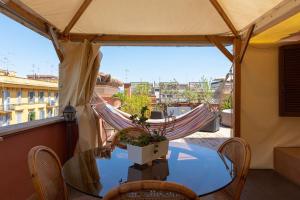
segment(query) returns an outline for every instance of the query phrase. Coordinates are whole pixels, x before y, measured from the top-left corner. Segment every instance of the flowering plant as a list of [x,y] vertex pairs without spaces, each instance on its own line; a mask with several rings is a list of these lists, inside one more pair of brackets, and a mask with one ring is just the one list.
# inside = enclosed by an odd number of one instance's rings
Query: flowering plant
[[[137,146],[145,146],[154,143],[162,141],[167,140],[166,136],[167,132],[174,130],[175,118],[172,116],[168,116],[165,118],[165,122],[157,128],[153,128],[149,122],[147,122],[148,118],[146,116],[146,112],[150,110],[147,108],[149,107],[145,106],[141,108],[140,115],[135,114],[130,116],[130,118],[132,122],[135,126],[134,128],[123,129],[120,133],[120,140],[121,142]],[[138,132],[138,134],[132,134],[132,132]]]

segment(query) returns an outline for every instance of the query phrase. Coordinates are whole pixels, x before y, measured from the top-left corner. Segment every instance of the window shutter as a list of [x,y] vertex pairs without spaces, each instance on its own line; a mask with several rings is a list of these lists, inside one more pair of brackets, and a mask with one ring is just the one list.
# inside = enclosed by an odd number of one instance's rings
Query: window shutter
[[296,117],[296,116],[300,117],[300,45],[289,45],[280,47],[279,52],[279,116],[289,116]]

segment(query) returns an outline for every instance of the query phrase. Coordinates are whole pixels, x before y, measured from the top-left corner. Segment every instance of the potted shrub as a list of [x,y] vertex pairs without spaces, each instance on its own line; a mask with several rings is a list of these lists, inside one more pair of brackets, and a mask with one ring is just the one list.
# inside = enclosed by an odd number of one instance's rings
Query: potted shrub
[[168,151],[169,142],[165,136],[167,131],[167,124],[174,123],[174,120],[170,122],[170,117],[165,118],[165,123],[159,127],[155,129],[147,122],[148,119],[145,114],[148,110],[147,106],[141,108],[140,116],[136,115],[132,115],[130,118],[135,126],[136,127],[121,130],[119,138],[120,142],[127,145],[128,159],[135,163],[140,165],[147,164],[151,164],[153,160],[157,159],[161,157],[165,157]]

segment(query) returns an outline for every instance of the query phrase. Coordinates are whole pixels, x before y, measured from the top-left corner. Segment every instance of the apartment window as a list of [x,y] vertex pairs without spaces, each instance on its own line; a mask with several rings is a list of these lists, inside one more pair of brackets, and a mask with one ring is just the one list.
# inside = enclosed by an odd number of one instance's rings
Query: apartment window
[[16,111],[16,123],[22,123],[22,116],[23,112],[21,111]]
[[[51,106],[55,106],[56,100],[57,99],[53,99],[52,96],[52,92],[48,92],[48,104]],[[55,96],[55,98],[56,98],[56,97]]]
[[6,126],[10,124],[10,115],[8,114],[3,114],[5,115],[0,115],[0,126]]
[[35,102],[35,92],[33,91],[29,91],[28,96],[28,101],[31,105],[32,104]]
[[58,116],[58,112],[59,114],[58,109],[59,108],[55,108],[54,111],[54,116]]
[[3,90],[3,107],[4,111],[5,111],[9,110],[10,104],[10,91],[6,90]]
[[39,93],[39,103],[44,103],[44,93],[45,92],[41,91]]
[[51,101],[51,92],[48,92],[48,102],[50,105]]
[[52,109],[47,109],[47,118],[53,117],[52,116],[53,114]]
[[44,109],[40,109],[39,112],[39,119],[45,119],[45,110]]
[[21,89],[17,91],[17,103],[20,104],[22,103],[22,90]]
[[57,91],[55,94],[55,101],[57,102],[59,99],[59,93]]
[[28,121],[34,121],[36,119],[35,112],[33,111],[29,111],[28,114]]

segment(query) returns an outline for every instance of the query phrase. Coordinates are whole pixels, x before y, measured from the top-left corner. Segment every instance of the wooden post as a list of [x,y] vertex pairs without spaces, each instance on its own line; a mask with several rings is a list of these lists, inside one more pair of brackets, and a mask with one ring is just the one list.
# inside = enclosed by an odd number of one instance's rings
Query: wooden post
[[233,44],[234,64],[234,68],[233,66],[234,72],[234,92],[233,107],[234,111],[233,115],[234,117],[234,127],[233,125],[234,135],[236,137],[240,137],[241,135],[240,130],[241,132],[241,65],[240,61],[241,45],[241,39],[239,38],[235,38]]

